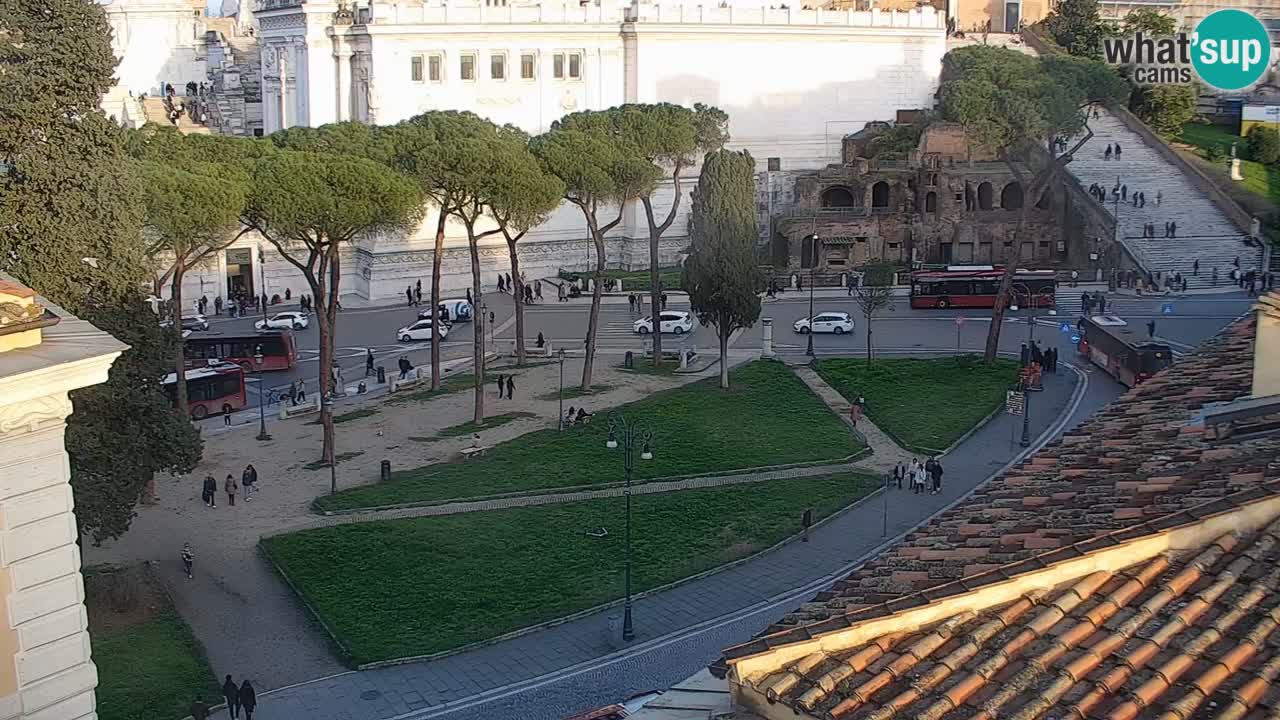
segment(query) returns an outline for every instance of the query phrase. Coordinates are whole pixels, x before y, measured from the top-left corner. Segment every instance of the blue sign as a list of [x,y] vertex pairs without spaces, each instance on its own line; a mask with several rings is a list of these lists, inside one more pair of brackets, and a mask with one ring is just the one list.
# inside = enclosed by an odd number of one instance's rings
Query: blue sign
[[1064,322],[1060,324],[1059,329],[1061,333],[1066,334],[1071,333],[1071,328],[1069,323]]
[[1072,334],[1070,337],[1071,342],[1074,343],[1078,343],[1080,340],[1080,336],[1077,334]]
[[1174,312],[1174,303],[1164,303],[1161,308],[1162,314],[1167,315],[1172,315]]

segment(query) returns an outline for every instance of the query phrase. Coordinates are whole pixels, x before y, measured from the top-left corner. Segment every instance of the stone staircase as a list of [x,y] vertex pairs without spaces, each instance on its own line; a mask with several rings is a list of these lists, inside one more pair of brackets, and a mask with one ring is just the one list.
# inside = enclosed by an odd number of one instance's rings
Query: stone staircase
[[[1085,189],[1096,183],[1108,192],[1107,212],[1118,215],[1119,235],[1124,245],[1147,271],[1190,276],[1193,261],[1199,259],[1201,270],[1199,277],[1189,277],[1188,289],[1211,288],[1210,273],[1214,266],[1225,279],[1238,256],[1242,270],[1261,268],[1262,250],[1245,244],[1246,234],[1226,217],[1211,200],[1203,195],[1183,173],[1111,113],[1104,109],[1088,123],[1095,134],[1067,167]],[[1128,188],[1129,202],[1121,201],[1117,207],[1110,194],[1117,181]],[[1121,159],[1104,160],[1105,147],[1118,143],[1122,149]],[[1146,204],[1141,209],[1132,205],[1132,194],[1136,191],[1146,192]],[[1176,222],[1176,238],[1163,238],[1165,222]],[[1157,238],[1143,238],[1143,226],[1148,222],[1154,224]],[[1218,287],[1225,292],[1235,288],[1225,281]],[[1161,202],[1157,204],[1157,193],[1161,194]]]
[[[164,99],[160,97],[147,97],[141,101],[146,122],[153,123],[163,126],[171,125]],[[210,134],[210,129],[192,120],[187,113],[183,113],[179,118],[177,125],[178,130],[184,134]]]

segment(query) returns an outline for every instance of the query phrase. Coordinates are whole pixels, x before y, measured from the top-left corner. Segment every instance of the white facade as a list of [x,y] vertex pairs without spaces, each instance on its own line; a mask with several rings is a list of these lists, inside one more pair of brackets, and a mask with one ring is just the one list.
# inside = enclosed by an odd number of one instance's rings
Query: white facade
[[[783,171],[821,167],[839,159],[841,138],[872,120],[893,121],[897,109],[931,107],[945,47],[945,17],[928,7],[908,12],[778,9],[756,6],[622,5],[613,0],[584,5],[476,5],[379,1],[347,9],[336,4],[266,1],[256,10],[262,54],[264,131],[300,125],[313,126],[348,120],[388,125],[430,110],[465,110],[539,134],[567,112],[604,109],[628,102],[708,103],[729,113],[731,148],[750,150],[763,172],[770,157]],[[408,283],[429,278],[435,219],[430,216],[408,237],[363,238],[346,263],[346,290],[371,299],[399,297]],[[521,242],[521,262],[530,278],[553,274],[560,269],[586,270],[591,256],[580,211],[567,205]],[[647,230],[640,207],[630,207],[609,240],[610,266],[647,266]],[[455,227],[447,239],[444,285],[451,291],[469,284],[464,235]],[[662,247],[663,262],[671,262],[685,246],[687,195]],[[484,282],[508,268],[505,245],[496,237],[482,252]],[[671,207],[670,183],[654,197],[659,211]],[[684,180],[686,193],[697,181],[697,167]],[[268,257],[267,276],[276,269]]]
[[113,50],[120,61],[116,69],[117,89],[125,93],[159,95],[161,83],[167,82],[181,88],[188,82],[200,83],[206,81],[206,67],[203,48],[205,27],[204,2],[194,4],[187,0],[115,0],[103,6],[112,31]]

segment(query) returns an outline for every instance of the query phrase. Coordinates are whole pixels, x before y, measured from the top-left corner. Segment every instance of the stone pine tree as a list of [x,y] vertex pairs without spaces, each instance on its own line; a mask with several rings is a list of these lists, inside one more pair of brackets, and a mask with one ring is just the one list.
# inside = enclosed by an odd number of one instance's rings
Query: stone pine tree
[[169,281],[171,290],[171,319],[178,336],[178,349],[174,356],[175,386],[177,409],[184,417],[189,414],[181,331],[184,305],[181,285],[187,271],[198,266],[231,244],[248,231],[238,222],[246,201],[247,182],[243,175],[225,168],[198,166],[189,170],[158,162],[139,163],[143,183],[146,212],[144,232],[149,257],[166,268],[156,280],[157,285]]
[[729,338],[736,330],[754,325],[760,314],[761,302],[757,291],[761,281],[756,263],[755,248],[758,238],[755,216],[755,164],[749,153],[721,149],[706,155],[697,185],[692,194],[690,226],[690,250],[682,270],[682,286],[689,295],[691,308],[702,324],[716,326],[720,353],[720,387],[729,389],[727,349]]
[[[342,250],[360,235],[385,231],[402,231],[412,226],[420,214],[421,198],[417,185],[385,165],[362,157],[284,150],[259,159],[254,163],[244,221],[273,245],[284,260],[300,271],[312,295],[319,334],[318,382],[321,400],[332,392],[336,316],[340,287]],[[333,417],[330,406],[324,404],[321,415],[324,432],[321,462],[334,463]]]
[[126,159],[122,130],[98,108],[102,95],[111,87],[116,60],[110,45],[110,29],[101,6],[81,0],[0,0],[0,269],[131,346],[114,363],[106,383],[71,393],[75,408],[65,432],[79,530],[97,542],[124,534],[147,483],[159,472],[186,473],[198,464],[202,448],[198,431],[173,410],[160,382],[171,366],[176,352],[175,333],[161,329],[141,296],[146,264],[141,229],[143,214],[141,184]]
[[1098,0],[1060,0],[1045,20],[1045,26],[1049,34],[1056,43],[1073,55],[1081,57],[1096,58],[1100,55],[1102,38],[1105,33],[1100,16]]
[[[1063,55],[1034,58],[1009,49],[987,46],[971,46],[951,51],[944,58],[939,95],[942,118],[963,124],[969,143],[997,154],[1024,190],[1024,204],[1013,237],[1014,255],[1003,259],[1005,269],[995,303],[985,350],[985,360],[990,365],[996,358],[1001,328],[1019,258],[1017,254],[1027,236],[1028,219],[1054,180],[1093,135],[1087,123],[1091,105],[1126,98],[1130,89],[1115,71],[1095,60]],[[1053,150],[1056,138],[1069,138],[1068,149],[1060,155]]]
[[[657,186],[639,196],[647,225],[649,238],[651,309],[660,310],[663,291],[660,281],[659,252],[661,238],[674,222],[683,199],[682,174],[689,170],[702,155],[722,147],[728,141],[727,114],[717,108],[698,104],[691,109],[669,103],[624,105],[613,112],[619,131],[644,159],[655,165],[659,172],[668,175],[671,181],[672,201],[664,217],[655,210],[654,197]],[[656,331],[653,335],[653,365],[662,365],[662,334]]]
[[[533,139],[531,149],[549,171],[565,184],[564,199],[582,211],[596,254],[596,266],[592,275],[593,294],[585,347],[585,357],[581,386],[583,391],[590,391],[606,263],[605,252],[605,236],[621,222],[627,203],[638,196],[651,192],[659,177],[659,170],[618,135],[609,111],[589,111],[569,115],[554,124],[551,131]],[[601,218],[611,208],[617,208],[611,220]]]

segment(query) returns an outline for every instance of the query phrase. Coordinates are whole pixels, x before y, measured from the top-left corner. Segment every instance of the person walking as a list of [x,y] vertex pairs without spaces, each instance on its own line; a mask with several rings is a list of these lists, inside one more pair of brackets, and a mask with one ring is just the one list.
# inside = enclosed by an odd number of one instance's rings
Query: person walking
[[202,487],[202,497],[207,507],[216,508],[216,498],[217,486],[216,479],[211,475],[206,475]]
[[297,387],[297,395],[295,403],[300,402],[306,402],[306,385],[305,380],[299,379]]
[[542,293],[542,285],[541,280],[536,280],[534,284],[534,293],[537,300],[541,301],[543,296]]
[[235,497],[239,487],[234,477],[231,473],[228,473],[224,481],[224,490],[227,494],[229,506],[235,506]]
[[514,399],[514,385],[513,376],[509,375],[506,378],[506,395],[508,400]]
[[466,300],[469,305],[474,305],[474,302],[472,298],[471,289],[467,287],[465,294]]
[[1162,200],[1162,191],[1157,189],[1156,202],[1157,207],[1161,206]]
[[892,476],[898,490],[903,489],[903,484],[906,474],[906,469],[901,461],[898,461],[895,465]]
[[851,423],[855,429],[862,414],[862,397],[860,395],[850,406],[850,411],[849,409]]
[[245,720],[252,720],[252,715],[256,708],[256,694],[254,689],[249,680],[245,679],[242,683],[239,689],[239,703],[245,714]]
[[193,720],[207,720],[209,707],[197,693],[194,700],[189,707],[189,713]]
[[629,312],[633,314],[635,313],[635,293],[630,293],[632,294],[628,294]]
[[184,569],[188,579],[192,579],[193,575],[192,571],[193,567],[194,554],[190,542],[185,542],[180,554]]
[[510,289],[514,288],[514,287],[510,273],[506,273],[505,278],[505,283],[506,287]]
[[497,279],[496,285],[499,292],[505,292],[504,277],[500,272]]
[[227,411],[223,411],[223,423],[225,427],[230,427],[232,423],[231,420],[231,412]]
[[1156,328],[1156,324],[1154,320],[1149,320],[1146,324],[1149,336],[1149,338],[1154,338]]
[[1112,157],[1113,152],[1112,147],[1109,143],[1105,148],[1104,155],[1104,160],[1109,161]]
[[257,479],[257,473],[256,469],[252,464],[248,464],[242,473],[241,484],[242,488],[243,486],[245,503],[249,501],[251,496],[256,488]]
[[913,494],[922,494],[925,490],[925,469],[922,463],[917,459],[913,459],[911,469]]
[[1115,145],[1114,153],[1117,160],[1120,160],[1122,151],[1120,144],[1117,142]]
[[942,465],[936,456],[932,460],[932,468],[930,474],[932,485],[931,494],[940,494],[942,485],[943,469]]
[[498,394],[498,398],[500,399],[504,398],[504,394],[505,390],[504,380],[503,376],[500,374],[496,376],[496,382]]
[[366,349],[365,366],[365,377],[375,374],[374,365],[374,355],[371,349]]
[[414,306],[414,299],[412,289],[412,287],[406,286],[406,292],[407,306]]
[[1193,263],[1193,276],[1198,276],[1199,266],[1200,268],[1199,260],[1195,259]]
[[228,712],[232,720],[238,720],[241,706],[239,695],[239,688],[233,680],[231,675],[227,673],[222,689]]

